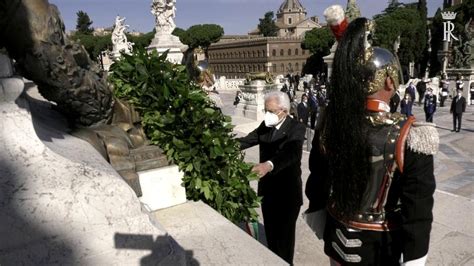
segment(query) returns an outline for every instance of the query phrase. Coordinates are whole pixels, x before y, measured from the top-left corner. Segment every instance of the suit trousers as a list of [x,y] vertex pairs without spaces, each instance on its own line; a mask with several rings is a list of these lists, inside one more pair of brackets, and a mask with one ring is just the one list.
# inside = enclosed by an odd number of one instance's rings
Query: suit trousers
[[265,233],[269,249],[291,265],[293,264],[295,240],[295,235],[296,221],[298,217],[300,209],[300,206],[283,207],[277,204],[267,202],[263,198],[262,205],[262,211],[264,222]]
[[430,113],[426,112],[425,113],[426,122],[430,122],[433,123],[433,119],[434,113]]
[[[453,112],[453,130],[455,130],[460,131],[461,127],[462,115],[462,113],[457,113]],[[456,126],[457,124],[457,128]]]

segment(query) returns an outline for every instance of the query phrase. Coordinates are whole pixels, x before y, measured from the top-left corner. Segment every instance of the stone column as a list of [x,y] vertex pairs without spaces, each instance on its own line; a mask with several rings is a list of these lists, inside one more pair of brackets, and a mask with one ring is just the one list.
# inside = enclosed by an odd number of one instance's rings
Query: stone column
[[249,84],[239,85],[239,87],[242,92],[242,99],[237,106],[235,113],[236,115],[241,116],[259,121],[264,119],[264,95],[270,91],[277,90],[277,86],[274,84],[268,84],[263,80],[253,80]]
[[328,72],[327,75],[327,79],[328,83],[332,74],[332,66],[334,59],[335,54],[338,44],[338,42],[335,42],[331,48],[330,53],[330,54],[322,58],[327,65]]

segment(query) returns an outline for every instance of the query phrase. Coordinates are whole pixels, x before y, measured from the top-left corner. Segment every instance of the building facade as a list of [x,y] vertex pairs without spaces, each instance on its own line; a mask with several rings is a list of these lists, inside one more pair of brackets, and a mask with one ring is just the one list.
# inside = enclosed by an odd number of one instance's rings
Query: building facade
[[281,5],[276,15],[276,21],[275,23],[278,28],[278,37],[303,37],[304,33],[314,28],[321,28],[317,17],[306,18],[307,13],[306,10],[298,0],[285,0]]
[[236,39],[232,40],[226,39],[210,46],[208,52],[210,69],[218,77],[224,76],[228,78],[244,78],[246,73],[257,72],[269,72],[275,76],[280,75],[285,75],[289,73],[301,73],[305,64],[307,59],[310,55],[309,51],[301,48],[302,38],[282,37],[259,37],[261,38],[241,39]]
[[266,37],[258,36],[258,29],[245,36],[224,36],[218,43],[212,44],[208,50],[210,68],[217,77],[224,76],[228,78],[244,78],[246,73],[257,72],[271,72],[274,76],[281,75],[302,73],[304,67],[307,59],[310,55],[310,51],[300,48],[304,37],[304,33],[314,28],[322,26],[318,23],[317,17],[306,18],[307,11],[301,4],[299,0],[284,0],[277,12],[275,25],[279,28],[278,37]]

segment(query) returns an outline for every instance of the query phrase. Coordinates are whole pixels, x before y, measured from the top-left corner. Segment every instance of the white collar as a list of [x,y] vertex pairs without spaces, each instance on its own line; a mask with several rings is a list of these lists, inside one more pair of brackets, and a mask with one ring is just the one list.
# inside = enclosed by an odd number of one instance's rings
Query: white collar
[[286,119],[286,115],[285,118],[281,119],[283,120],[275,126],[276,130],[279,130],[283,123]]

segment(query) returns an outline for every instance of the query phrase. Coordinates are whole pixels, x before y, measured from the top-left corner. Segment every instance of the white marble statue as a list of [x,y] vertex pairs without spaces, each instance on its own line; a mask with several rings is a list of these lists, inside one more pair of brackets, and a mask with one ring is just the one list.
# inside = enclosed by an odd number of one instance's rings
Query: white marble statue
[[124,22],[126,18],[125,17],[121,18],[120,16],[117,16],[115,20],[115,26],[112,35],[112,41],[113,47],[112,54],[115,60],[119,57],[121,52],[128,53],[126,54],[131,54],[131,53],[133,49],[133,43],[127,41],[127,36],[126,38],[125,31],[128,29],[129,25],[126,25]]
[[176,12],[176,0],[153,0],[151,7],[151,12],[155,17],[155,24],[156,32],[171,34],[174,29],[175,29],[176,25],[174,21],[175,16]]

